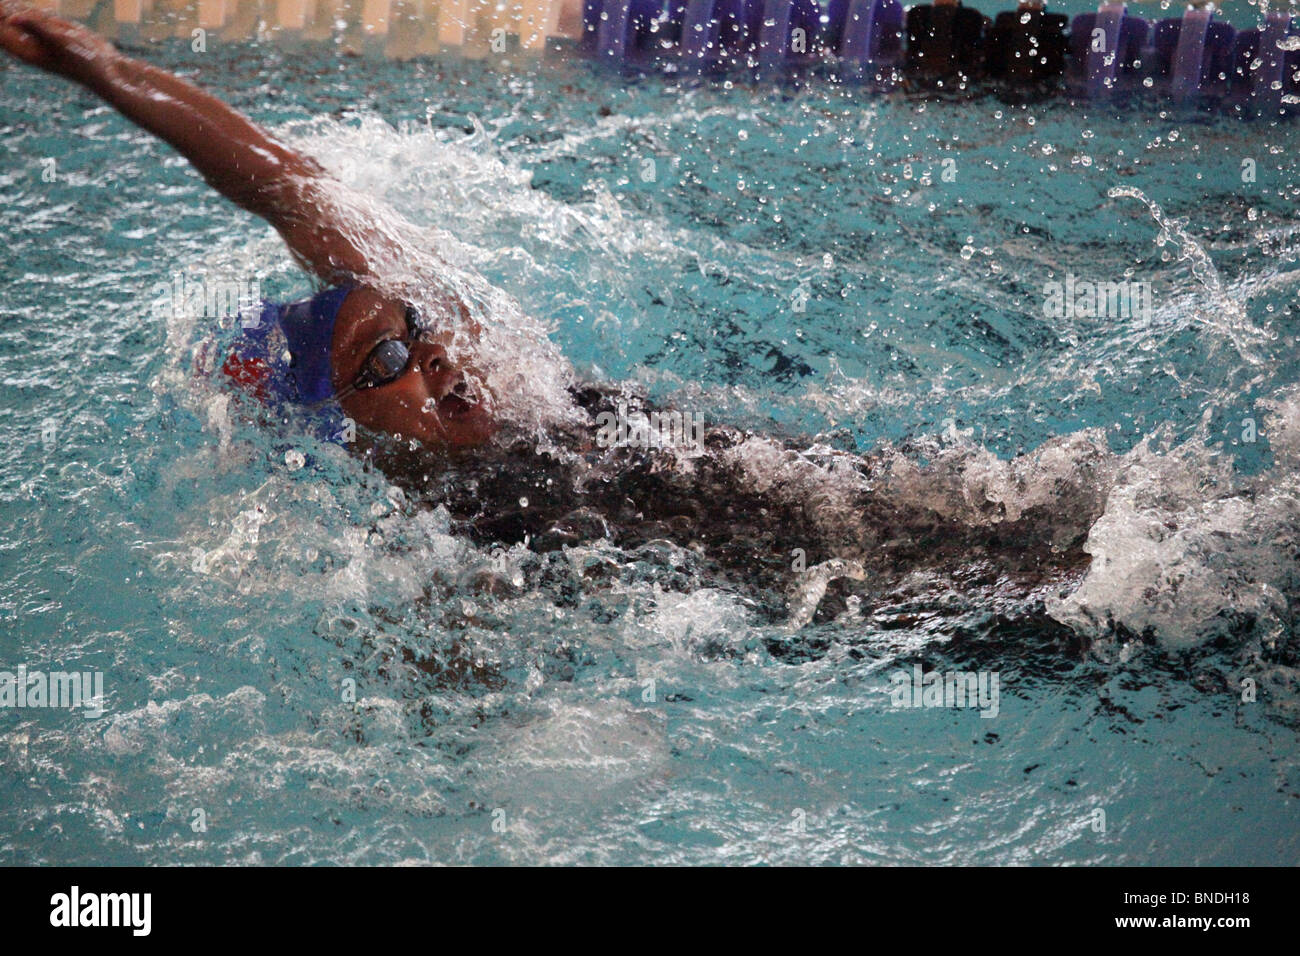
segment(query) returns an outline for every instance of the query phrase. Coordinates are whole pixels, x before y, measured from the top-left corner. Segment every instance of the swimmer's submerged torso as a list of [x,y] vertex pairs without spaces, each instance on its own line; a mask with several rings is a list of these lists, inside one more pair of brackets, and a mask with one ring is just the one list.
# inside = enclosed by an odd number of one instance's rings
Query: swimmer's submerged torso
[[[972,507],[959,449],[927,468],[912,467],[918,449],[897,449],[871,456],[730,427],[705,427],[699,442],[675,448],[643,443],[604,444],[602,429],[613,415],[643,421],[656,407],[629,389],[586,385],[570,390],[582,420],[550,429],[545,439],[505,434],[468,454],[430,455],[408,443],[384,440],[362,443],[365,456],[424,507],[447,509],[455,529],[485,547],[525,545],[537,553],[606,542],[628,553],[666,543],[690,551],[709,577],[751,594],[783,617],[783,594],[799,588],[807,570],[825,566],[829,578],[843,579],[832,591],[881,594],[916,570],[978,578],[1006,593],[1028,593],[1081,572],[1089,559],[1081,547],[1105,500],[1108,478],[1105,452],[1079,456],[1079,470],[1056,481],[1049,498],[1014,515],[990,500]],[[1024,462],[1011,462],[1009,475]]]

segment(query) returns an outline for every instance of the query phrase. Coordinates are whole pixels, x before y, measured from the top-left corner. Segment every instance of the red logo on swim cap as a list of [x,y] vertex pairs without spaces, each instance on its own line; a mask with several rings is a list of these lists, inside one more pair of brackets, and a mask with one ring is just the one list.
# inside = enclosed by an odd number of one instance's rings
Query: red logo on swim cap
[[244,356],[233,350],[223,365],[221,371],[242,388],[249,392],[262,402],[269,402],[271,398],[267,385],[272,376],[272,370],[266,361],[258,357]]

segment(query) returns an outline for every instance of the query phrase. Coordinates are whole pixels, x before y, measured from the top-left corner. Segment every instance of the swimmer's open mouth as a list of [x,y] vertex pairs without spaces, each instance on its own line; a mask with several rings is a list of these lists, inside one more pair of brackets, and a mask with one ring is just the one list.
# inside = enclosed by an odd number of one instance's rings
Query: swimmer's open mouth
[[459,417],[470,413],[478,407],[478,403],[470,401],[453,392],[440,399],[437,404],[439,412],[452,417]]
[[482,410],[481,394],[476,383],[462,376],[457,383],[438,399],[435,406],[438,415],[453,419],[460,418]]

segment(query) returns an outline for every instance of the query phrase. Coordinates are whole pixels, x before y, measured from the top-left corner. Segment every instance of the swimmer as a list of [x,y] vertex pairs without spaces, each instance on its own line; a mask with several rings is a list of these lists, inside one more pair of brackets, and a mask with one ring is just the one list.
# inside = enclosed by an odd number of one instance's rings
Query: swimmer
[[[602,538],[628,550],[670,540],[743,588],[787,588],[799,562],[833,569],[846,560],[870,570],[877,583],[901,579],[914,567],[968,568],[978,563],[1002,593],[1017,573],[1035,588],[1049,570],[1078,570],[1086,531],[1105,503],[1108,461],[1105,449],[1075,449],[1076,473],[1058,477],[1053,498],[1004,516],[995,496],[972,495],[959,465],[924,472],[906,459],[900,471],[844,450],[713,425],[687,450],[644,443],[612,447],[597,440],[599,425],[617,410],[651,410],[635,393],[571,384],[561,389],[573,407],[556,421],[547,440],[511,429],[498,413],[491,381],[451,347],[453,328],[476,327],[464,302],[449,290],[434,295],[435,310],[391,294],[395,274],[447,290],[400,238],[405,222],[343,212],[342,187],[319,163],[287,146],[232,108],[172,74],[122,55],[103,39],[80,25],[0,0],[0,46],[19,60],[77,82],[180,152],[215,190],[274,226],[297,261],[327,287],[307,302],[269,307],[270,323],[283,333],[292,361],[283,369],[254,348],[225,369],[236,380],[310,408],[334,402],[365,432],[381,440],[358,443],[387,474],[430,504],[444,505],[463,532],[482,542],[521,543],[540,551]],[[1004,463],[1009,482],[1033,465]]]

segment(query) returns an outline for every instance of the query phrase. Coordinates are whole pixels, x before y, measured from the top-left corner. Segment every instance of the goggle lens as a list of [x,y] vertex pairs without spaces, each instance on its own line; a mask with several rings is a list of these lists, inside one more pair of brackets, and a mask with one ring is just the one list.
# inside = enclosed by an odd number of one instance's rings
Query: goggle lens
[[397,340],[388,340],[378,345],[370,354],[363,371],[364,387],[375,387],[392,381],[401,375],[409,363],[410,353],[406,344]]

